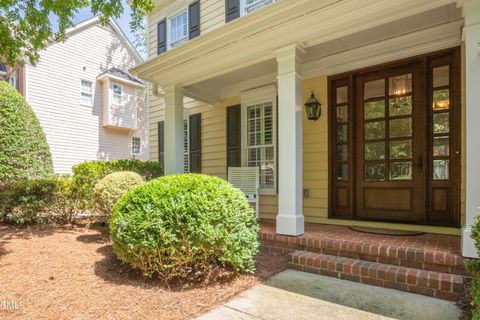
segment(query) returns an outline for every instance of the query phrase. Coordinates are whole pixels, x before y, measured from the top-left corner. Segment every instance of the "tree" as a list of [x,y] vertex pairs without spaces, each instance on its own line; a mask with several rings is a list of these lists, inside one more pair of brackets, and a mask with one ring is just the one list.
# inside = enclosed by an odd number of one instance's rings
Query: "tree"
[[[124,11],[122,0],[0,0],[0,57],[10,66],[23,65],[27,62],[34,64],[39,60],[39,51],[45,48],[52,43],[66,41],[66,29],[73,26],[73,19],[78,10],[89,7],[94,15],[99,15],[102,23],[107,24],[110,18],[118,18]],[[144,15],[152,10],[154,6],[154,0],[129,0],[132,11],[132,19],[130,25],[134,32],[142,29]]]

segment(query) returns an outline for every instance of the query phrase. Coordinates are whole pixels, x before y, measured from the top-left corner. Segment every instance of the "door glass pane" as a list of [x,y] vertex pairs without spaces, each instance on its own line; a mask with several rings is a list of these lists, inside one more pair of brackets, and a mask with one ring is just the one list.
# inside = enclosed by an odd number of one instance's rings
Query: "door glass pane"
[[412,119],[410,118],[405,118],[401,119],[389,120],[390,129],[389,127],[389,134],[391,138],[402,137],[408,137],[412,135]]
[[375,122],[370,122],[365,124],[365,139],[367,140],[384,139],[385,137],[385,121],[379,121]]
[[342,87],[340,87],[336,89],[336,103],[338,104],[347,103],[348,99],[348,90],[346,86]]
[[433,93],[433,109],[434,111],[447,110],[450,108],[449,91],[449,89],[444,89],[442,90],[435,90]]
[[385,94],[385,79],[381,79],[379,80],[365,82],[364,87],[364,100],[377,97],[383,97]]
[[338,145],[336,149],[336,159],[340,161],[347,161],[348,159],[348,149],[346,144],[344,145]]
[[394,162],[390,163],[390,180],[412,180],[413,174],[412,166],[413,167],[411,160],[407,162]]
[[383,163],[366,163],[365,166],[365,180],[368,181],[384,181],[385,179],[385,164]]
[[446,113],[442,113],[434,114],[433,117],[433,129],[434,133],[448,133],[449,131],[449,114],[448,112]]
[[433,87],[448,86],[449,84],[449,65],[433,68]]
[[367,120],[372,119],[381,118],[385,117],[385,101],[383,100],[379,100],[377,101],[373,101],[365,103],[364,108],[364,118]]
[[348,106],[344,105],[345,106],[340,106],[336,108],[337,113],[336,114],[337,122],[342,123],[348,122]]
[[338,143],[347,142],[347,125],[337,125],[336,132],[336,142]]
[[433,156],[448,156],[450,155],[449,150],[449,138],[448,136],[446,137],[434,137],[433,140]]
[[395,116],[408,115],[412,114],[412,96],[406,96],[404,97],[390,98],[389,101],[389,115],[391,116]]
[[376,143],[365,143],[365,154],[364,156],[365,160],[378,160],[385,159],[385,143],[383,142],[378,142]]
[[406,75],[402,75],[394,77],[390,77],[389,80],[389,95],[403,95],[411,92],[412,90],[412,74],[404,74]]
[[348,164],[337,164],[336,167],[336,180],[339,181],[347,181],[348,179]]
[[433,179],[436,180],[448,180],[449,178],[449,160],[433,160]]
[[389,153],[390,159],[401,159],[412,158],[412,141],[413,140],[409,139],[408,140],[394,141],[390,141],[390,146]]

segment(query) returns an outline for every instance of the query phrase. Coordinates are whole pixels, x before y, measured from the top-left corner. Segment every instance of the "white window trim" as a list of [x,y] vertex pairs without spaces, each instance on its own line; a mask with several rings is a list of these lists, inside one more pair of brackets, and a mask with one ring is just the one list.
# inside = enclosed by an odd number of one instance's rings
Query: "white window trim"
[[240,0],[240,16],[242,16],[250,14],[257,11],[258,10],[264,9],[266,7],[276,2],[276,0],[272,0],[272,2],[268,4],[249,13],[245,10],[247,9],[246,0]]
[[[124,101],[123,97],[124,93],[124,86],[121,84],[117,82],[111,82],[111,102],[113,105],[122,106],[124,105]],[[114,87],[115,85],[120,87],[121,91],[120,96],[120,104],[116,103],[114,97],[115,96]]]
[[[94,91],[93,82],[85,79],[81,79],[80,84],[80,105],[85,106],[92,107],[93,105],[93,95]],[[90,87],[91,89],[90,93],[84,92],[82,82],[86,82],[90,83]],[[85,94],[90,95],[90,103],[88,104],[83,101],[82,96]]]
[[[188,6],[183,6],[179,9],[175,10],[172,14],[168,15],[167,19],[166,20],[167,24],[166,28],[167,36],[167,49],[169,50],[173,48],[172,44],[171,33],[171,20],[175,18],[181,14],[185,11],[187,16],[187,29],[186,42],[190,41],[189,40],[189,13]],[[181,38],[183,39],[177,40],[177,42],[178,42],[185,39]]]
[[241,103],[241,152],[242,166],[247,166],[247,138],[246,140],[247,132],[247,107],[267,103],[272,103],[273,127],[273,144],[275,153],[274,162],[274,188],[260,188],[260,194],[269,195],[276,195],[278,191],[278,163],[276,154],[278,154],[277,131],[277,88],[273,85],[269,85],[267,86],[246,91],[240,93]]
[[[139,137],[133,136],[135,137],[132,137],[131,141],[132,143],[131,152],[133,156],[137,156],[141,155],[142,147],[141,142],[142,144],[142,141],[140,137]],[[134,139],[138,139],[139,140],[139,144],[138,153],[135,153],[134,150]]]

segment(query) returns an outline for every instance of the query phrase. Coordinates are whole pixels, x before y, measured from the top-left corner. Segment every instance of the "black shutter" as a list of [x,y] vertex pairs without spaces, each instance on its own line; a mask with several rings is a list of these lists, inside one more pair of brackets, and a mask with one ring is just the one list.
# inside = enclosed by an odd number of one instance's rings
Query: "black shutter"
[[197,1],[191,4],[190,4],[188,9],[189,11],[189,39],[192,39],[200,35],[200,3],[201,2]]
[[159,123],[158,121],[158,160],[165,174],[164,149],[164,121],[160,121]]
[[201,114],[197,113],[189,116],[189,146],[190,172],[195,173],[201,173]]
[[235,19],[240,17],[240,0],[225,0],[225,7],[226,21],[227,23]]
[[164,19],[158,23],[157,28],[157,54],[160,54],[166,51],[167,51],[167,40],[166,19]]
[[235,105],[227,108],[227,173],[228,171],[228,167],[241,167],[241,109],[240,105]]

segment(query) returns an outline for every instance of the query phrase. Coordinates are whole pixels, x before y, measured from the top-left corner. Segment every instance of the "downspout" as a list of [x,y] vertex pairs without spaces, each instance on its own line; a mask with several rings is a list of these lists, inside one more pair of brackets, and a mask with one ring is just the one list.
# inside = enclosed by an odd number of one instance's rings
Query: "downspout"
[[164,98],[165,96],[165,94],[163,93],[159,93],[158,88],[158,84],[152,83],[153,87],[152,85],[152,92],[155,97]]

